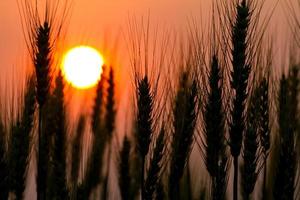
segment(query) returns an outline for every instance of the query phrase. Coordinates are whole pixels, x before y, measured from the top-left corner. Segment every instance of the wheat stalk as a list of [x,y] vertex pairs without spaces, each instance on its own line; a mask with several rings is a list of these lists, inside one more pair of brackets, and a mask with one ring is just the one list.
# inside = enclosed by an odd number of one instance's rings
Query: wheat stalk
[[86,120],[84,116],[82,116],[84,115],[80,116],[77,126],[75,135],[72,142],[72,152],[71,171],[71,180],[72,188],[71,199],[77,199],[77,187],[80,168],[81,159],[82,151],[83,139],[85,127]]
[[94,102],[92,117],[92,124],[91,124],[94,137],[93,138],[91,153],[88,159],[87,164],[87,168],[84,179],[82,185],[84,193],[83,196],[86,196],[83,198],[89,198],[90,195],[93,189],[99,184],[101,180],[101,176],[104,150],[105,150],[106,138],[103,127],[103,112],[104,96],[105,68],[103,68],[103,72],[100,80],[97,85],[96,96]]
[[130,142],[127,138],[126,136],[125,136],[122,149],[120,153],[120,160],[118,166],[119,177],[118,178],[119,187],[121,192],[121,196],[122,200],[129,200],[131,196],[130,193],[130,186],[131,182],[130,173],[130,154],[131,146]]
[[252,95],[250,99],[250,104],[247,111],[247,121],[246,119],[247,124],[244,138],[244,142],[243,155],[244,161],[242,173],[243,185],[243,191],[244,199],[249,199],[250,195],[253,191],[257,180],[258,174],[258,170],[257,168],[259,156],[259,140],[258,142],[259,137],[258,133],[259,129],[259,120],[258,122],[259,113],[260,93],[260,87],[254,88],[254,90]]
[[106,106],[105,113],[105,131],[107,135],[107,149],[108,147],[107,157],[106,162],[107,160],[106,176],[103,182],[103,193],[102,191],[103,198],[101,199],[106,199],[108,195],[108,186],[111,163],[110,158],[111,160],[111,151],[112,145],[111,147],[112,141],[113,133],[115,125],[115,118],[116,114],[115,107],[115,83],[113,67],[110,67],[109,76],[107,80],[108,85],[107,90],[107,94],[106,103],[105,108]]
[[0,120],[0,191],[1,189],[0,198],[3,199],[7,199],[8,197],[9,188],[8,185],[8,172],[6,148],[6,132],[1,118]]
[[67,128],[65,112],[64,91],[64,83],[61,71],[60,70],[56,79],[56,85],[51,99],[52,101],[53,110],[55,118],[53,118],[53,124],[54,128],[53,137],[53,143],[51,147],[52,155],[53,156],[49,183],[48,189],[49,191],[47,197],[51,199],[65,199],[69,198],[67,183],[66,178],[67,180],[66,169],[66,157],[67,151],[66,153],[67,131],[66,133]]
[[244,115],[245,107],[245,103],[247,96],[247,87],[248,79],[250,71],[250,66],[246,63],[247,55],[247,32],[249,27],[250,19],[250,11],[246,0],[242,0],[236,7],[236,20],[232,28],[232,34],[231,38],[232,42],[232,62],[233,70],[231,74],[231,85],[235,92],[233,101],[232,120],[230,125],[230,129],[229,133],[230,137],[230,143],[231,153],[233,157],[234,167],[233,199],[236,200],[238,199],[238,156],[239,158],[242,143],[243,133],[245,129],[245,119]]
[[9,152],[8,150],[9,161],[8,165],[9,169],[9,190],[15,194],[16,199],[20,200],[23,199],[23,195],[26,185],[27,170],[28,168],[30,157],[30,142],[32,137],[31,133],[32,133],[34,119],[35,107],[35,83],[33,78],[30,78],[27,83],[24,98],[24,103],[22,111],[20,115],[20,119],[17,120],[16,124],[13,125],[12,130],[11,136],[9,140]]
[[189,76],[187,72],[184,72],[181,77],[180,84],[175,100],[175,105],[173,113],[174,119],[173,125],[174,129],[173,137],[171,145],[172,148],[171,153],[170,169],[169,180],[169,199],[179,199],[179,183],[183,174],[186,163],[189,158],[191,147],[193,140],[193,136],[196,123],[197,119],[197,114],[196,110],[197,106],[197,89],[196,82],[189,83]]
[[161,178],[162,163],[164,154],[165,142],[164,138],[165,134],[165,130],[166,129],[162,128],[156,141],[154,150],[152,158],[150,162],[150,166],[147,173],[147,177],[145,183],[145,194],[144,198],[147,200],[151,200],[154,199],[155,192],[157,188],[159,181]]
[[293,199],[295,191],[295,182],[297,161],[296,144],[296,138],[297,112],[292,109],[298,108],[298,103],[297,96],[298,98],[299,79],[298,68],[292,68],[288,78],[283,74],[280,81],[278,118],[280,147],[279,156],[273,189],[273,195],[274,199]]
[[140,156],[142,163],[141,185],[142,191],[142,199],[144,200],[146,198],[145,183],[145,179],[144,175],[146,168],[146,162],[145,164],[146,157],[148,153],[151,140],[153,132],[152,124],[153,122],[152,115],[153,117],[153,96],[151,92],[151,87],[147,76],[146,75],[143,79],[139,80],[137,88],[137,126],[137,130],[136,134],[137,140],[137,146]]

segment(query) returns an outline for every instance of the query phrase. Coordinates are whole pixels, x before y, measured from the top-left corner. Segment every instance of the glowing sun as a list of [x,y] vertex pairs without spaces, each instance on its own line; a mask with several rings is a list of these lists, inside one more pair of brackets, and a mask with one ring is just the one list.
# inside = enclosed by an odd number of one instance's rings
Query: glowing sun
[[80,89],[86,89],[91,87],[95,85],[99,81],[102,71],[102,67],[104,63],[103,57],[101,55],[97,50],[91,47],[87,46],[79,46],[69,50],[65,55],[63,59],[62,66],[62,71],[65,78],[67,82],[68,82],[73,86]]

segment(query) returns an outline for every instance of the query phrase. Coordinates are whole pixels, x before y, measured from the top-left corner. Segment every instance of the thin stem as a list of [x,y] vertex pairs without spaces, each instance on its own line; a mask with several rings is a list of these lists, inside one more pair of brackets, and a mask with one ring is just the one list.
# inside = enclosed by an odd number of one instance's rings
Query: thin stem
[[238,157],[234,157],[234,176],[233,191],[233,200],[238,200]]
[[267,192],[266,186],[267,172],[267,157],[268,156],[264,155],[264,169],[263,184],[263,198],[265,199]]
[[142,165],[141,180],[141,199],[144,200],[145,200],[145,188],[144,179],[145,165],[145,158],[143,155],[142,160]]
[[105,187],[103,192],[105,193],[104,196],[103,200],[104,199],[108,199],[109,192],[108,190],[110,170],[111,158],[110,160],[111,156],[111,141],[108,141],[108,145],[107,143],[108,147],[107,162],[107,169],[106,182],[103,184],[105,184],[104,188]]
[[37,185],[36,187],[38,188],[37,193],[37,199],[39,200],[43,200],[44,198],[44,194],[42,186],[41,179],[42,174],[41,155],[41,148],[42,127],[42,106],[40,106],[39,113],[38,130],[38,168],[37,181]]

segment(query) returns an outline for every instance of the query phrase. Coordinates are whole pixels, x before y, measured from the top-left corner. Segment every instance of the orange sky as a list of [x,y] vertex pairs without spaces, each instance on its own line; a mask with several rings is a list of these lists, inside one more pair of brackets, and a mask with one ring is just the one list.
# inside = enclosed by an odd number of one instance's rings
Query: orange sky
[[[146,16],[150,11],[151,21],[166,24],[172,27],[183,28],[190,17],[195,17],[206,16],[209,10],[210,0],[112,0],[108,1],[100,0],[74,0],[72,12],[67,38],[70,45],[74,45],[84,41],[93,45],[99,46],[103,46],[103,42],[104,38],[114,41],[115,35],[120,35],[120,30],[124,30],[128,17],[134,15],[138,17],[143,15]],[[18,10],[16,0],[0,0],[0,53],[1,57],[0,62],[0,66],[1,74],[9,72],[6,70],[14,65],[21,65],[26,54]],[[280,19],[284,17],[281,11],[281,5],[279,5],[274,16],[274,21],[282,27],[284,23]],[[268,0],[273,5],[276,0]]]
[[[73,0],[70,21],[67,31],[66,38],[63,44],[66,47],[74,46],[82,44],[92,45],[102,51],[106,48],[113,48],[118,40],[118,57],[117,67],[122,67],[122,77],[119,81],[126,81],[131,69],[128,62],[128,54],[126,46],[124,42],[124,34],[127,30],[126,26],[130,17],[134,16],[139,19],[142,16],[147,17],[150,12],[151,22],[160,26],[169,27],[175,30],[178,30],[184,33],[187,27],[188,21],[192,18],[201,19],[205,24],[210,13],[210,8],[212,0],[108,0]],[[11,83],[11,79],[21,73],[14,73],[25,67],[29,61],[21,26],[21,22],[17,5],[17,1],[24,1],[22,0],[0,0],[0,81]],[[275,49],[279,55],[283,48],[277,48],[287,42],[282,36],[288,29],[285,16],[282,10],[284,4],[279,4],[276,9],[270,27],[272,27],[272,37],[277,36],[278,45]],[[277,0],[267,0],[265,6],[265,10],[270,10],[274,5]],[[121,87],[126,87],[123,83]]]

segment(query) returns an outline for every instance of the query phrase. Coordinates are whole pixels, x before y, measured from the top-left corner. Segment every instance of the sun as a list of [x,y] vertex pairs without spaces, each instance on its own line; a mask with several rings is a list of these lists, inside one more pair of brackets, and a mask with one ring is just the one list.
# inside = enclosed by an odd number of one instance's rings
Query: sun
[[102,68],[104,61],[102,56],[96,49],[89,46],[78,46],[69,50],[65,55],[63,59],[62,66],[62,71],[66,81],[70,83],[74,87],[81,89],[85,89],[90,88],[97,84],[100,78],[102,72]]

